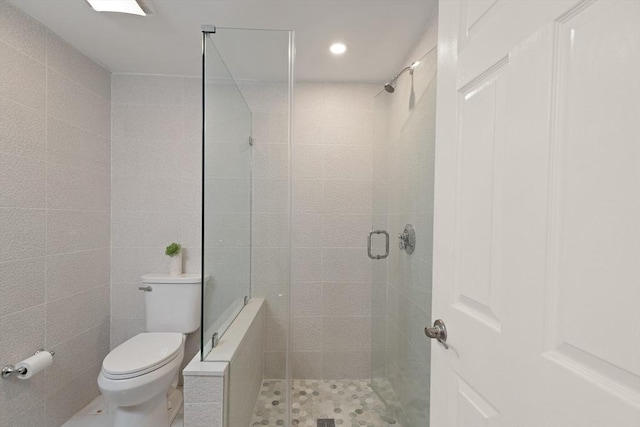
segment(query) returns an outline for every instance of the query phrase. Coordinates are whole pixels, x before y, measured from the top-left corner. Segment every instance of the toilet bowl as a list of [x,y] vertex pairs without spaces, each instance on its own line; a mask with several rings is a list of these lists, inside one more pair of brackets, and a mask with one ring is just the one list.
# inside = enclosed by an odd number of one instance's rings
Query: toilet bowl
[[104,398],[110,405],[116,407],[114,427],[169,427],[182,405],[182,394],[176,387],[180,367],[184,357],[185,335],[197,330],[200,325],[201,275],[187,274],[176,276],[164,274],[151,274],[142,276],[142,280],[145,285],[139,288],[145,295],[146,332],[136,335],[112,350],[105,358],[98,379],[98,385]]
[[114,425],[118,427],[169,427],[171,422],[167,400],[167,392],[178,373],[184,354],[184,335],[177,333],[141,333],[117,347],[105,358],[97,381],[102,394],[106,400],[116,406]]

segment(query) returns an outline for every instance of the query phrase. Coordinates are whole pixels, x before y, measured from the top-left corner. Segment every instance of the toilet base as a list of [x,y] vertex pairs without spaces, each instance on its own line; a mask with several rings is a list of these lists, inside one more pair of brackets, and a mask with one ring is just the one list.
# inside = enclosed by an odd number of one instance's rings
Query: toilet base
[[[168,410],[166,392],[163,392],[149,400],[138,405],[127,407],[117,407],[115,412],[114,427],[170,427],[171,421]],[[182,400],[182,395],[179,399]]]

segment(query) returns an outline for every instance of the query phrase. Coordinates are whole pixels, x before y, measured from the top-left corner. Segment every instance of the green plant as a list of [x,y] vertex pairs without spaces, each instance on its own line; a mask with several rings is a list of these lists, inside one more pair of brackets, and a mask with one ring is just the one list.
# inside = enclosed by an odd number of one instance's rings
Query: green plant
[[165,250],[165,254],[171,257],[172,257],[180,253],[181,249],[182,248],[180,244],[174,242],[167,246]]

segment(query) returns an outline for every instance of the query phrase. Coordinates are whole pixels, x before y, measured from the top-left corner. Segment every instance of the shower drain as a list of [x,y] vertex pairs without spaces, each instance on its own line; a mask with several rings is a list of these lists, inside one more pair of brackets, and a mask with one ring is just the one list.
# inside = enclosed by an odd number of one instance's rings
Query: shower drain
[[336,427],[335,420],[336,419],[318,419],[317,422],[317,427]]

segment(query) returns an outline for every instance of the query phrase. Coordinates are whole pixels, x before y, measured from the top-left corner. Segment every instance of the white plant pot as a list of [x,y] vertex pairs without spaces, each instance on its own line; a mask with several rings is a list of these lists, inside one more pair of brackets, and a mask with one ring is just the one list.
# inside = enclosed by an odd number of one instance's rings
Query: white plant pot
[[170,258],[170,270],[169,274],[172,276],[177,276],[182,274],[182,251],[179,252],[179,253],[171,257]]

